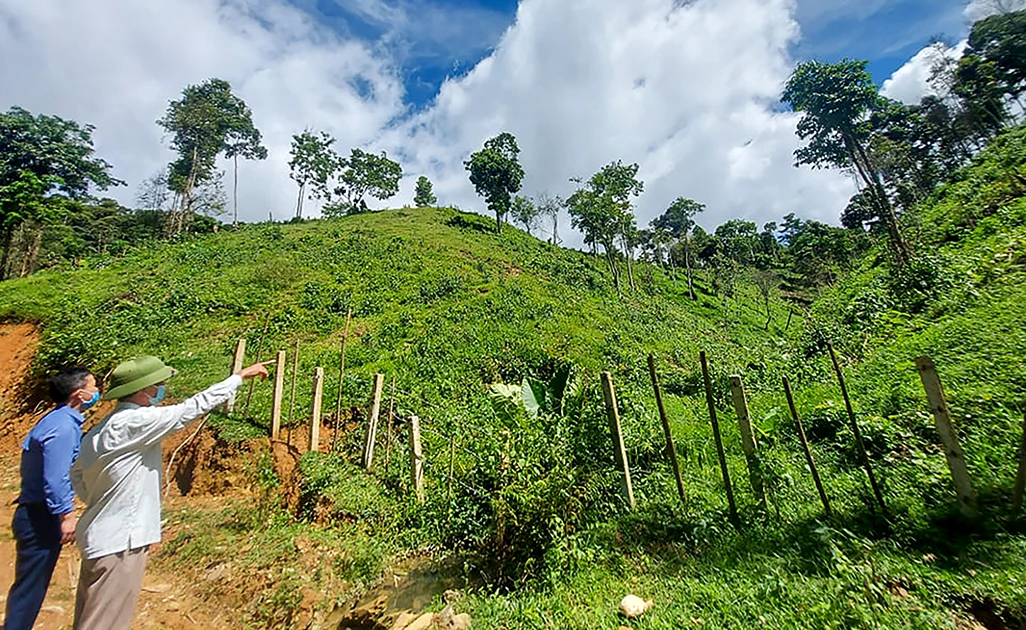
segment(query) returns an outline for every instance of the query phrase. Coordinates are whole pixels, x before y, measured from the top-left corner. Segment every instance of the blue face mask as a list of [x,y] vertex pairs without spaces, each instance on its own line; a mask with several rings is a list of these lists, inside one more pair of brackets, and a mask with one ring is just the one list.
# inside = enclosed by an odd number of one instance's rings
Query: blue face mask
[[95,391],[92,395],[91,398],[83,402],[81,406],[81,410],[84,411],[90,408],[95,405],[99,401],[101,396],[99,391]]
[[157,387],[157,392],[155,396],[150,397],[150,402],[153,407],[157,405],[164,400],[166,393],[166,385],[161,385]]

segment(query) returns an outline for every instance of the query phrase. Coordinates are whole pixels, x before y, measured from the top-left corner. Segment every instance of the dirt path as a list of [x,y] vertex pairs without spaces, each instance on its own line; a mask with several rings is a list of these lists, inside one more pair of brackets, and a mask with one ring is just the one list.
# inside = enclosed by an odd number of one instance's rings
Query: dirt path
[[[32,357],[38,345],[38,335],[32,324],[1,324],[0,330],[0,381],[0,619],[14,575],[16,549],[10,526],[15,507],[12,503],[20,489],[19,465],[20,461],[20,443],[37,418],[32,405],[24,405],[30,385],[26,379]],[[191,584],[183,578],[156,572],[150,564],[132,629],[167,629],[171,630],[203,628],[226,630],[243,626],[232,611],[220,611],[190,591]],[[53,576],[43,608],[35,626],[36,630],[54,630],[71,628],[80,557],[75,546],[63,550]],[[174,506],[179,508],[189,497],[179,497]],[[159,544],[151,553],[159,553]]]

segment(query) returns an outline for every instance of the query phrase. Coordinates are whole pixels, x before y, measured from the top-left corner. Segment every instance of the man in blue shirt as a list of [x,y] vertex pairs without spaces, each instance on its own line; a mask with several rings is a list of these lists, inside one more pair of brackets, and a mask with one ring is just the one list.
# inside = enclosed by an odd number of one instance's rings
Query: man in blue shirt
[[72,515],[74,494],[70,479],[70,469],[79,452],[82,436],[83,412],[99,400],[99,391],[94,376],[81,367],[63,371],[51,377],[49,384],[50,396],[57,407],[38,421],[22,444],[21,471],[22,484],[12,525],[17,551],[15,578],[6,603],[5,630],[31,630],[39,612],[63,544],[73,542],[76,523]]

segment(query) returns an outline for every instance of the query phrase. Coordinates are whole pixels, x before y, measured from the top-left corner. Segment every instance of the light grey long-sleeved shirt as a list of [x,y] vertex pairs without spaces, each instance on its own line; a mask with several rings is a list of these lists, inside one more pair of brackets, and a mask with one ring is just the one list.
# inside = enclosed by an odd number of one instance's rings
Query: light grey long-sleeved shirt
[[140,548],[161,541],[161,493],[162,439],[184,427],[226,401],[242,384],[241,377],[234,375],[177,405],[161,407],[141,407],[135,404],[123,402],[107,417],[83,437],[80,452],[71,472],[71,480],[75,491],[87,507],[76,525],[76,541],[84,557],[90,559]]

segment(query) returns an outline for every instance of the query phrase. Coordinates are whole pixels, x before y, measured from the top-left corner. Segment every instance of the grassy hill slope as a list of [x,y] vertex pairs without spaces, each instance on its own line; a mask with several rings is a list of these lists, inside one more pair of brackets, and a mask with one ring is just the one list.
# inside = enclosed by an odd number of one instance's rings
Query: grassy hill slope
[[[755,287],[744,285],[734,298],[717,297],[700,278],[697,303],[660,269],[637,265],[638,290],[618,298],[600,259],[550,246],[511,228],[496,236],[486,218],[445,209],[400,210],[293,225],[265,224],[136,250],[121,258],[91,261],[90,268],[0,283],[0,317],[39,322],[44,332],[38,370],[81,361],[101,371],[140,351],[160,355],[181,371],[170,391],[180,397],[225,375],[235,339],[245,335],[252,353],[268,321],[261,359],[301,342],[299,408],[307,409],[313,367],[326,367],[325,413],[334,407],[340,340],[348,308],[354,313],[341,395],[346,408],[367,405],[373,372],[397,377],[397,408],[424,419],[428,498],[424,507],[411,501],[405,468],[394,464],[369,476],[354,469],[361,431],[346,436],[339,454],[303,457],[304,493],[308,504],[324,496],[336,515],[320,526],[302,509],[287,514],[273,499],[280,479],[253,463],[268,492],[257,516],[211,517],[168,545],[170,560],[206,566],[234,539],[258,536],[278,552],[250,554],[251,567],[288,563],[292,541],[304,535],[346,551],[334,567],[356,592],[393,553],[428,543],[473,552],[468,571],[492,585],[469,598],[476,628],[616,628],[615,604],[628,589],[658,602],[636,628],[951,627],[972,608],[1016,623],[1026,618],[1026,591],[1020,583],[1026,540],[1007,508],[1026,381],[1026,285],[1023,281],[1024,203],[1014,175],[1023,168],[1023,132],[1015,130],[921,209],[917,265],[906,278],[886,271],[877,254],[787,327],[788,307],[774,299],[769,330]],[[986,512],[980,523],[966,523],[954,516],[954,497],[912,360],[924,353],[934,357],[945,383]],[[499,414],[487,403],[485,384],[549,378],[569,364],[576,374],[562,415]],[[888,500],[889,519],[873,508],[825,353],[827,338],[842,350],[859,418]],[[726,382],[732,372],[744,377],[769,491],[769,511],[763,515],[751,490]],[[639,507],[631,512],[621,502],[597,374],[605,369],[614,375]],[[730,525],[697,359],[700,349],[709,353],[720,422],[742,526]],[[644,362],[656,353],[689,499],[681,507],[662,450],[662,434]],[[782,374],[789,374],[836,516],[824,520],[779,384]],[[271,388],[259,386],[248,418],[215,418],[224,438],[236,439],[266,434]],[[314,572],[290,578],[289,588],[319,588],[323,576]],[[267,597],[281,609],[299,603],[280,584]],[[394,462],[406,461],[404,441],[391,436]],[[447,478],[450,451],[456,483]]]

